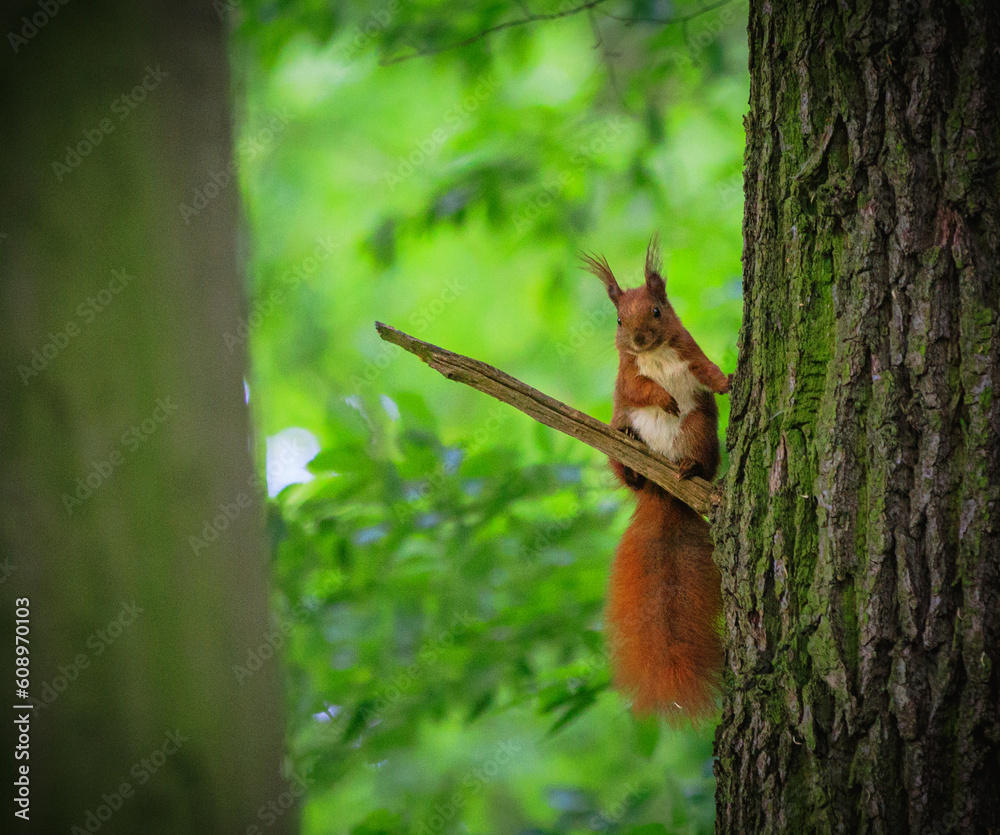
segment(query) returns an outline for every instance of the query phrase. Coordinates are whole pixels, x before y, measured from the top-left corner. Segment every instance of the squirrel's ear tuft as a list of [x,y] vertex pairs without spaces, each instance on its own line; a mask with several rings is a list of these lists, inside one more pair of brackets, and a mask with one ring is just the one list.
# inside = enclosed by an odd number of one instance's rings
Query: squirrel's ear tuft
[[646,284],[649,290],[656,295],[665,297],[665,281],[661,272],[662,266],[658,234],[654,233],[647,248],[645,267],[645,274]]
[[611,300],[617,307],[622,291],[615,278],[605,257],[586,254],[582,254],[580,257],[586,270],[597,276],[603,283]]

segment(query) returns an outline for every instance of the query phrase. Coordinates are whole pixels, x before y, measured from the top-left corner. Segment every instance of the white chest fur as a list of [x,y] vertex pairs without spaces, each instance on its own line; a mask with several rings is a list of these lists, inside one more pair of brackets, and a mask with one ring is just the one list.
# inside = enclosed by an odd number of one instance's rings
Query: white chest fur
[[664,345],[655,350],[636,355],[638,373],[655,381],[671,394],[678,404],[679,416],[669,415],[659,407],[644,407],[632,409],[629,416],[631,424],[641,438],[649,447],[671,459],[682,457],[677,447],[677,443],[683,418],[696,406],[696,395],[705,388],[689,370],[688,363],[681,360],[673,349]]

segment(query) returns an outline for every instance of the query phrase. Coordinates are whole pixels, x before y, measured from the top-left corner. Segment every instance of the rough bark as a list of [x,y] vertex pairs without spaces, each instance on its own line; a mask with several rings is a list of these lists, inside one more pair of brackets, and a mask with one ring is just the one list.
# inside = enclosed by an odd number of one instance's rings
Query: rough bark
[[1000,155],[1000,7],[991,0],[895,2],[751,0],[749,20],[751,91],[747,128],[744,274],[745,310],[728,439],[731,467],[715,531],[726,609],[728,687],[717,740],[718,832],[991,832],[1000,827],[1000,706],[997,669],[1000,661],[1000,507],[1000,321]]
[[[7,3],[0,15],[4,36],[0,109],[4,138],[0,175],[4,198],[0,207],[0,432],[0,542],[5,690],[4,737],[10,741],[15,709],[13,650],[14,600],[30,599],[30,758],[13,761],[13,743],[4,749],[6,763],[30,766],[30,825],[12,817],[13,780],[6,782],[3,831],[59,832],[246,833],[265,804],[278,801],[285,788],[280,772],[284,732],[275,660],[267,661],[242,680],[234,671],[268,634],[268,571],[248,443],[250,429],[243,385],[245,356],[226,348],[221,334],[235,327],[242,312],[242,281],[236,253],[238,187],[233,177],[206,188],[231,162],[231,140],[224,24],[210,4],[190,0],[149,2]],[[198,188],[212,198],[188,223],[179,210]],[[292,831],[293,814],[285,812],[267,832]],[[8,32],[30,35],[14,51]]]

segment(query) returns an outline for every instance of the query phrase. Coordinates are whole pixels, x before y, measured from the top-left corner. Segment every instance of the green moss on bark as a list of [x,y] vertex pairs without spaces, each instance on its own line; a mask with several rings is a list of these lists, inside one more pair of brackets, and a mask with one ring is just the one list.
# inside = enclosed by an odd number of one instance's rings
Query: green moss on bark
[[717,739],[718,832],[978,832],[1000,827],[1000,797],[983,787],[1000,783],[1000,685],[996,672],[1000,638],[1000,412],[993,391],[1000,382],[1000,76],[1000,8],[985,0],[940,2],[799,3],[752,0],[749,21],[751,89],[745,176],[744,265],[745,311],[728,438],[731,472],[715,528],[729,639],[726,700]]

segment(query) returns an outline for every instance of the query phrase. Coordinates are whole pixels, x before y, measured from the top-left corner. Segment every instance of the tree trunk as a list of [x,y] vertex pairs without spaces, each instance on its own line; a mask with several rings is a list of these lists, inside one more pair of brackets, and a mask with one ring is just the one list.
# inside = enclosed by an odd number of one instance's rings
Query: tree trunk
[[[221,334],[236,326],[242,311],[242,284],[236,256],[238,186],[230,172],[231,140],[224,24],[208,2],[172,0],[136,4],[120,2],[7,4],[0,17],[5,35],[0,106],[4,137],[0,174],[4,197],[0,210],[0,384],[3,595],[2,646],[13,649],[15,601],[28,613],[30,660],[28,697],[15,693],[13,662],[5,663],[5,761],[29,768],[30,825],[20,824],[6,798],[3,829],[40,832],[246,833],[268,802],[282,809],[269,833],[293,829],[280,773],[283,732],[276,661],[238,673],[269,632],[266,560],[248,442],[250,427],[244,396],[244,355],[226,349]],[[12,715],[30,715],[29,759],[13,760]],[[197,189],[208,199],[195,215],[183,214]],[[10,710],[27,701],[35,710]]]
[[749,20],[751,92],[747,128],[744,274],[745,312],[728,439],[732,467],[715,529],[726,604],[727,688],[717,742],[718,832],[795,832],[996,832],[1000,826],[1000,505],[1000,208],[1000,49],[1000,7],[992,0],[895,2],[751,0]]

